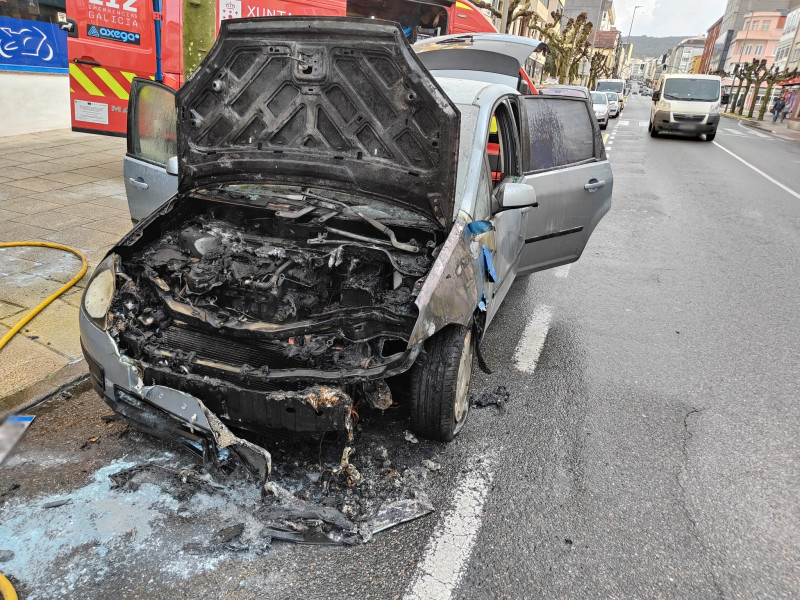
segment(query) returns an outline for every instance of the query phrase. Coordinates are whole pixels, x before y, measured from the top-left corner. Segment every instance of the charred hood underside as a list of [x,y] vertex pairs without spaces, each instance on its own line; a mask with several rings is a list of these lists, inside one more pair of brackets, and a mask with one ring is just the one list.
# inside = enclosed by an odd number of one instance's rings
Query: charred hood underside
[[362,19],[280,17],[223,21],[219,37],[206,59],[178,93],[178,142],[180,162],[179,190],[185,192],[200,186],[233,180],[332,186],[348,191],[378,196],[432,218],[443,227],[452,222],[458,150],[459,113],[409,47],[397,25]]

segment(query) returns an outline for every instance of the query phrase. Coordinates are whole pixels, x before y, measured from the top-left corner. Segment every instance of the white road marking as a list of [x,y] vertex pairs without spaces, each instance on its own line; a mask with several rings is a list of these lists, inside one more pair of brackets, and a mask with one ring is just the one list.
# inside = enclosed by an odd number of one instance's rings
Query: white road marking
[[751,131],[751,133],[761,138],[769,138],[772,137],[767,134],[765,134],[755,131]]
[[540,306],[533,312],[519,341],[514,356],[517,370],[524,373],[533,374],[538,363],[539,357],[548,333],[550,320],[552,315],[550,307],[546,306]]
[[469,558],[481,525],[481,518],[483,507],[492,484],[493,472],[491,463],[487,462],[483,467],[467,473],[456,490],[452,509],[442,518],[426,548],[423,560],[418,567],[414,580],[404,596],[404,600],[438,600],[452,597],[453,592],[458,584]]
[[639,126],[641,127],[645,127],[649,126],[649,121],[639,121]]
[[560,278],[567,278],[569,274],[571,264],[572,263],[560,266],[553,269],[553,273],[555,277]]
[[778,181],[745,160],[721,145],[714,140],[713,144],[718,147],[762,176],[800,201],[800,193],[796,192]]
[[627,126],[629,125],[629,121],[627,120],[620,120],[619,123],[620,126]]
[[724,128],[724,131],[728,132],[731,134],[739,136],[743,136],[747,135],[738,130],[729,128]]

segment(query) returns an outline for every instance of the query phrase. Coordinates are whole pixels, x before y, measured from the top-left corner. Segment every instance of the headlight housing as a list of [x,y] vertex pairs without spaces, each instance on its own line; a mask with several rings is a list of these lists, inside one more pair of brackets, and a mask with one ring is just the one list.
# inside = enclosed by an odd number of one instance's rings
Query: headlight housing
[[712,104],[710,108],[710,113],[713,114],[719,114],[720,110],[720,104],[721,103],[717,102],[713,104]]
[[81,304],[84,311],[91,321],[103,330],[107,328],[107,314],[114,296],[116,283],[116,254],[111,254],[102,261],[95,270],[83,295]]

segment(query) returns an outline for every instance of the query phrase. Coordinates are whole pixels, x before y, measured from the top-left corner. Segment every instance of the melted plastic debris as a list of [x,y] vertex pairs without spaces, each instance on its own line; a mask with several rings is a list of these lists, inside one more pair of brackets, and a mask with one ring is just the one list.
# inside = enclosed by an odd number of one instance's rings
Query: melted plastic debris
[[499,386],[493,390],[486,390],[482,392],[476,397],[472,397],[470,400],[471,405],[478,407],[496,406],[500,412],[505,412],[507,403],[510,397],[510,392],[503,386]]

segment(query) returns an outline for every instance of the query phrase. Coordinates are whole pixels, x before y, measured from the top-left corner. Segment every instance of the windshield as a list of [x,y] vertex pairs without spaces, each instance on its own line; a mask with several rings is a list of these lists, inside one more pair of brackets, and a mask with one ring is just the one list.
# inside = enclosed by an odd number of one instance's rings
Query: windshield
[[672,100],[714,102],[718,100],[720,95],[720,81],[711,79],[682,78],[666,79],[663,98]]
[[592,95],[592,100],[593,104],[607,104],[607,98],[605,94],[596,92],[592,92],[591,97]]
[[603,92],[608,91],[622,93],[624,88],[624,85],[622,81],[599,81],[596,86],[596,91],[601,91]]
[[618,100],[618,96],[616,93],[612,92],[607,92],[606,95],[609,101],[612,102],[617,102]]

